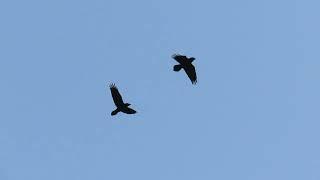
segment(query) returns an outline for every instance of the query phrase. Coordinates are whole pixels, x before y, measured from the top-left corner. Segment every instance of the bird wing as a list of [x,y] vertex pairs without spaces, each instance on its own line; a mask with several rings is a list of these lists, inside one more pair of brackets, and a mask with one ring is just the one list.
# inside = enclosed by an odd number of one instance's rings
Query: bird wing
[[172,57],[174,59],[181,64],[185,64],[183,63],[185,62],[189,59],[187,57],[179,54],[173,54]]
[[121,111],[127,114],[135,114],[136,112],[136,111],[128,107],[124,109]]
[[117,86],[116,88],[115,84],[110,84],[110,86],[109,86],[111,91],[112,97],[114,102],[117,107],[123,105],[124,103],[122,98],[119,92]]
[[190,80],[191,80],[192,84],[196,84],[197,82],[197,77],[195,68],[192,64],[188,66],[184,69]]

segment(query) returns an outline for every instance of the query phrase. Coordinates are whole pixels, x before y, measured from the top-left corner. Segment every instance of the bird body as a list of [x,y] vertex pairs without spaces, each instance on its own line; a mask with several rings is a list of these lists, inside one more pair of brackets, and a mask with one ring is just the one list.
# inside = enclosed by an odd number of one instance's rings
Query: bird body
[[122,112],[128,114],[134,114],[137,112],[129,107],[131,104],[123,102],[122,97],[118,90],[118,88],[114,85],[116,84],[110,84],[110,88],[112,97],[115,105],[116,105],[117,108],[113,111],[111,113],[112,116],[117,114],[118,112]]
[[185,69],[184,70],[188,76],[192,83],[192,84],[196,84],[197,82],[197,77],[196,73],[195,68],[192,63],[195,59],[194,57],[188,58],[185,56],[177,54],[175,54],[171,57],[176,60],[179,64],[174,66],[173,69],[173,70],[177,72],[181,70],[181,69]]

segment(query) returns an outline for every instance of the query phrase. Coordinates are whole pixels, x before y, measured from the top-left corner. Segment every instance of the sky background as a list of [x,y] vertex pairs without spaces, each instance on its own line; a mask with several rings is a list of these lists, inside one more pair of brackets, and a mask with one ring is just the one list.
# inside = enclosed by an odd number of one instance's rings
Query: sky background
[[[140,0],[134,1],[112,0],[57,0],[53,1],[31,0],[1,0],[0,8],[0,180],[93,180],[97,179],[116,180],[199,180],[272,180],[320,180],[320,130],[320,80],[320,23],[319,0],[236,0],[204,1]],[[195,64],[198,74],[198,84],[194,87],[185,74],[173,72],[172,68],[176,63],[171,57],[174,52],[196,57]],[[111,111],[115,109],[108,86],[112,82],[116,83],[126,102],[130,102],[139,114],[110,116]]]

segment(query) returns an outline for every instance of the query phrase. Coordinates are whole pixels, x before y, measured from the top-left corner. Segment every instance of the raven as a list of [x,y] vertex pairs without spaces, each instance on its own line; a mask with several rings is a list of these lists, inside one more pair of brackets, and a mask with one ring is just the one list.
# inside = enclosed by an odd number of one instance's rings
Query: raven
[[111,113],[112,116],[116,115],[118,112],[122,112],[128,114],[135,114],[136,112],[136,111],[128,107],[128,106],[132,105],[128,103],[124,103],[120,94],[117,87],[116,88],[115,84],[111,83],[109,86],[111,91],[111,93],[114,103],[115,104],[117,108],[113,111]]
[[191,81],[193,85],[197,83],[197,77],[196,73],[195,68],[192,63],[195,59],[194,57],[188,58],[185,56],[178,54],[174,54],[173,53],[172,58],[176,60],[179,64],[174,66],[173,69],[175,72],[179,71],[183,68],[186,73]]

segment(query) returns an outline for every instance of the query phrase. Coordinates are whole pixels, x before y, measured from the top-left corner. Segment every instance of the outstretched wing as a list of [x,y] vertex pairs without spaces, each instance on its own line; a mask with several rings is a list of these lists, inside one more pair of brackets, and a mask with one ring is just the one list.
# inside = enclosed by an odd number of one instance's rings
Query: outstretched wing
[[187,57],[179,54],[173,54],[172,57],[174,59],[181,64],[183,64],[189,59]]
[[197,82],[197,77],[195,67],[191,64],[185,68],[185,71],[192,83],[192,84],[196,84]]
[[135,114],[136,112],[136,111],[128,107],[124,109],[121,111],[127,114]]
[[111,85],[109,86],[111,91],[112,97],[114,102],[117,107],[123,105],[124,103],[122,98],[119,92],[117,86],[116,88],[115,84],[111,83],[113,84],[109,84]]

